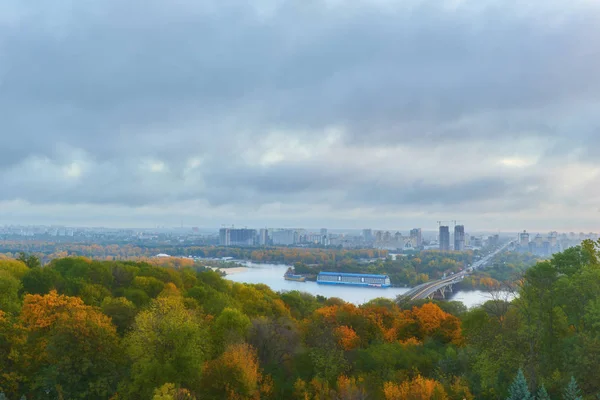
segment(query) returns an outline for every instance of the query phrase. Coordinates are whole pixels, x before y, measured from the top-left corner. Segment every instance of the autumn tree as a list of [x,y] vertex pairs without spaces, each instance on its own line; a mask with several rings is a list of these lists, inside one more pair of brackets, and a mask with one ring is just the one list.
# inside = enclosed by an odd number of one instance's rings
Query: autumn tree
[[365,388],[363,379],[359,378],[350,377],[343,375],[337,378],[337,389],[335,397],[335,400],[365,400],[369,397]]
[[442,384],[432,379],[425,378],[420,375],[418,375],[410,381],[406,381],[399,385],[392,382],[386,382],[383,389],[385,400],[447,400],[448,397]]
[[255,350],[248,344],[242,343],[232,345],[217,359],[209,362],[204,366],[202,381],[202,393],[205,398],[218,400],[227,399],[237,400],[250,399],[260,399],[261,392],[269,392],[271,389],[262,385],[263,381]]
[[26,295],[20,316],[20,320],[26,335],[19,347],[20,363],[23,367],[25,375],[29,378],[26,392],[37,398],[50,395],[60,398],[80,399],[93,398],[106,398],[114,393],[120,376],[122,361],[119,339],[110,319],[94,308],[86,305],[78,298],[59,295],[55,290],[46,295]]

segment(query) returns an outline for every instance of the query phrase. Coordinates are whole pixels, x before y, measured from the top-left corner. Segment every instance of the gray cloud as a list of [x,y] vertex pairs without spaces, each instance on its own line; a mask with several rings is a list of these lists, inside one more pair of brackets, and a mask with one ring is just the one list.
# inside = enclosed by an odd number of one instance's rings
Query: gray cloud
[[559,166],[572,164],[574,172],[597,169],[600,86],[596,71],[600,69],[600,6],[592,2],[574,1],[566,12],[559,2],[538,1],[527,6],[519,2],[354,1],[260,2],[253,6],[241,1],[220,2],[112,0],[88,3],[65,0],[46,5],[11,0],[0,6],[0,134],[0,175],[3,185],[0,201],[22,200],[37,205],[91,205],[100,214],[109,207],[160,207],[166,213],[180,202],[201,201],[216,211],[222,206],[259,208],[268,203],[280,203],[309,210],[327,206],[341,211],[376,206],[383,212],[453,211],[478,213],[543,209],[547,205],[574,207],[584,192],[595,198],[593,174],[575,184]]

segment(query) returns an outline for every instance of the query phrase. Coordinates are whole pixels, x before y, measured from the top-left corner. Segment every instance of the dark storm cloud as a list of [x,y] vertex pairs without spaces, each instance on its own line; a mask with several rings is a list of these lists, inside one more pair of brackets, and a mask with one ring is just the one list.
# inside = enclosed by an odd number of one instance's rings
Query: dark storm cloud
[[[561,160],[568,152],[579,151],[577,159],[593,159],[600,113],[600,81],[596,77],[600,64],[600,5],[576,0],[568,10],[550,1],[527,6],[518,1],[437,2],[433,1],[337,2],[321,0],[247,3],[242,1],[120,1],[29,3],[11,0],[0,6],[0,128],[0,177],[4,184],[1,200],[21,199],[38,203],[85,203],[136,206],[205,199],[216,205],[276,201],[310,203],[333,201],[339,206],[381,205],[389,208],[421,204],[440,206],[504,199],[506,204],[520,199],[532,202],[553,198],[542,170],[519,180],[509,173],[487,166],[464,171],[449,183],[436,175],[435,159],[415,159],[409,175],[379,180],[382,166],[355,166],[355,160],[338,158],[349,148],[362,148],[364,159],[373,158],[378,147],[402,145],[417,149],[486,143],[490,158],[503,158],[500,147],[538,153],[539,163]],[[342,133],[322,154],[314,144],[301,162],[288,154],[276,162],[257,162],[271,146],[263,140],[272,133],[311,144],[332,127]],[[543,196],[535,196],[522,188],[544,186]],[[189,168],[194,157],[202,158],[202,165]],[[463,162],[484,162],[483,156]],[[251,150],[250,160],[241,156]]]

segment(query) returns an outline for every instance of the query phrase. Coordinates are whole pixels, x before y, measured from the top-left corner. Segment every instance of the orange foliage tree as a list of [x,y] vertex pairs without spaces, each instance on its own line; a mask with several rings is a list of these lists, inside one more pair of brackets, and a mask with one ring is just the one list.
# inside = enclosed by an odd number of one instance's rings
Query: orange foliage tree
[[59,398],[106,398],[115,392],[122,360],[118,335],[109,317],[101,313],[98,309],[85,305],[80,298],[58,295],[55,290],[46,295],[26,295],[19,319],[25,335],[19,346],[20,364],[24,369],[24,375],[37,377],[30,384],[31,396],[35,397],[46,396],[50,393]]
[[356,333],[353,329],[349,327],[344,325],[345,326],[340,326],[335,329],[336,335],[338,337],[338,341],[341,347],[345,350],[351,350],[355,348],[359,345],[360,339]]

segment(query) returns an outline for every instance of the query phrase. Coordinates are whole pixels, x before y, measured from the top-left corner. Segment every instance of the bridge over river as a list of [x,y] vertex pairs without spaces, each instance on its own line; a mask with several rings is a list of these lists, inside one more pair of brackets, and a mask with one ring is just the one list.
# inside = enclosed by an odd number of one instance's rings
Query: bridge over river
[[428,282],[417,286],[402,295],[402,297],[408,300],[414,300],[437,297],[438,298],[445,298],[447,293],[452,292],[453,285],[460,281],[472,271],[480,268],[484,266],[497,254],[503,251],[514,242],[509,242],[476,262],[469,268],[456,274],[437,280]]

